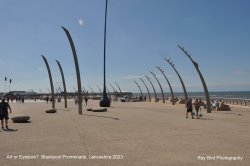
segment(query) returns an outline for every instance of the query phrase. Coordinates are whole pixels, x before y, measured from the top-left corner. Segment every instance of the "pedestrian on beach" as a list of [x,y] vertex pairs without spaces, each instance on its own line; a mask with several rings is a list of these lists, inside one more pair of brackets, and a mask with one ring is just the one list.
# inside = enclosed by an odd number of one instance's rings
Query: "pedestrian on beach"
[[191,113],[192,119],[194,119],[193,114],[192,110],[193,112],[192,99],[189,99],[187,103],[186,104],[187,111],[186,114],[186,118],[188,118],[188,113]]
[[9,129],[8,126],[8,121],[9,117],[8,110],[8,108],[11,114],[12,112],[11,108],[9,104],[10,103],[5,102],[5,98],[2,98],[2,102],[0,104],[0,117],[2,128],[3,130],[4,128],[4,119],[5,121],[5,126],[7,130]]
[[200,105],[200,103],[198,99],[196,99],[194,103],[194,105],[196,112],[196,118],[199,119],[199,110],[201,110]]
[[75,100],[75,106],[78,102],[78,99],[76,95]]
[[48,105],[49,98],[50,97],[46,96],[46,101]]
[[88,98],[87,96],[84,96],[85,103],[87,106]]

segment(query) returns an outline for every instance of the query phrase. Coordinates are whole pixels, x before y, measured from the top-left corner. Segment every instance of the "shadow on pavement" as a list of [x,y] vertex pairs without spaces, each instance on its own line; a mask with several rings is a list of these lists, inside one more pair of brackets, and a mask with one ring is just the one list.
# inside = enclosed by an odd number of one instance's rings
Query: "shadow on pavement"
[[3,129],[3,131],[11,132],[15,131],[18,131],[18,129],[12,129],[8,128],[10,129]]
[[221,113],[224,114],[232,114],[240,116],[243,114],[237,113],[229,112],[227,113]]
[[92,116],[96,117],[107,118],[115,120],[121,120],[118,118],[110,117],[106,116],[92,115],[87,114],[83,114],[83,115],[88,116]]
[[31,121],[22,121],[24,122],[20,121],[21,122],[16,121],[18,122],[12,122],[15,123],[31,123]]
[[200,118],[197,120],[212,120],[214,119],[208,118]]

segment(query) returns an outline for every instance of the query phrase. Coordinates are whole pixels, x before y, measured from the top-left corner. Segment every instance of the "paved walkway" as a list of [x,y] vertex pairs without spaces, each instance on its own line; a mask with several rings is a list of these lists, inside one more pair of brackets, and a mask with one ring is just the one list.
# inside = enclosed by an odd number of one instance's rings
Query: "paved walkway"
[[[229,112],[214,112],[208,115],[203,109],[204,118],[200,119],[186,119],[184,105],[179,105],[173,106],[169,104],[144,102],[142,103],[128,103],[114,102],[107,112],[101,113],[87,112],[84,105],[84,114],[80,116],[77,112],[77,108],[72,101],[69,104],[69,109],[63,109],[63,103],[57,104],[58,112],[54,114],[47,114],[43,111],[50,108],[50,104],[40,103],[15,103],[11,104],[14,114],[23,113],[31,115],[31,123],[12,123],[11,120],[9,126],[13,131],[0,131],[0,166],[49,165],[82,165],[86,166],[99,165],[104,166],[116,165],[139,166],[152,165],[159,166],[172,165],[176,166],[185,165],[201,165],[205,166],[212,165],[250,165],[250,108],[245,108],[233,107],[233,111]],[[94,107],[98,106],[98,101],[90,101],[88,107]]]

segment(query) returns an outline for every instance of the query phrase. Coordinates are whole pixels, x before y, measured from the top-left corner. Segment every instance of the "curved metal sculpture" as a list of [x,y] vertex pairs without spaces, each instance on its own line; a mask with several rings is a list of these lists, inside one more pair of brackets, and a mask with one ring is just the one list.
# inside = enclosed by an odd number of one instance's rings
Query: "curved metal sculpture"
[[100,104],[101,107],[110,107],[110,103],[111,103],[107,95],[106,88],[106,28],[107,14],[107,10],[108,0],[106,0],[105,14],[105,18],[104,33],[104,73],[103,77],[104,75],[103,85],[104,83],[103,88],[103,94],[99,104]]
[[49,77],[51,89],[52,99],[52,109],[55,109],[55,101],[54,90],[53,81],[50,69],[47,59],[42,55],[41,55],[46,65]]
[[89,87],[91,91],[91,93],[93,93],[94,95],[94,93],[93,89],[89,86]]
[[143,94],[139,84],[138,85],[137,81],[134,80],[134,82],[138,87],[140,91],[140,92],[143,100]]
[[98,86],[97,87],[99,90],[101,94],[102,92],[102,91],[100,87]]
[[82,99],[81,86],[81,82],[80,71],[79,67],[78,60],[75,47],[73,41],[69,32],[66,28],[62,27],[66,34],[68,39],[69,40],[73,55],[75,66],[77,79],[78,89],[78,101],[79,113],[81,116],[82,112]]
[[139,79],[143,82],[143,83],[147,90],[148,94],[149,101],[151,102],[151,98],[149,90],[146,84],[142,78]]
[[67,93],[65,80],[64,75],[60,62],[57,60],[56,60],[58,67],[59,67],[62,79],[64,90],[64,94],[65,108],[67,108]]
[[211,113],[211,102],[207,86],[202,74],[199,69],[199,66],[197,62],[192,59],[191,54],[188,53],[187,50],[183,49],[185,48],[178,45],[179,48],[181,48],[179,49],[183,51],[185,55],[188,55],[186,56],[190,59],[197,71],[201,80],[204,90],[204,91],[206,98],[207,109],[207,113]]
[[114,87],[111,83],[109,83],[114,92],[114,95],[116,95],[116,91],[117,92]]
[[116,91],[113,85],[110,83],[110,85],[112,88],[114,92],[115,94],[116,92]]
[[117,93],[115,92],[117,92],[112,84],[110,82],[110,85],[112,88],[114,92],[114,95],[117,96]]
[[241,105],[241,107],[243,103],[241,99],[239,99],[239,101]]
[[118,88],[120,92],[121,93],[122,93],[121,89],[117,82],[115,82],[115,83]]
[[82,88],[83,93],[87,93],[87,91],[84,87],[83,85]]
[[239,104],[238,99],[235,99],[235,100],[237,104],[238,106]]
[[164,58],[166,62],[170,64],[170,66],[174,69],[176,73],[179,78],[183,88],[185,99],[185,104],[188,100],[188,97],[186,89],[183,81],[180,75],[176,69],[173,63],[173,62],[170,61],[172,60]]
[[153,89],[155,97],[155,102],[159,101],[158,100],[156,92],[153,84],[150,79],[146,74],[145,76],[150,83]]
[[175,100],[173,90],[171,85],[167,77],[162,69],[158,66],[155,67],[162,73],[162,74],[165,78],[169,86],[172,98],[172,105],[175,105]]
[[[106,87],[109,98],[111,99],[111,95],[109,89]],[[101,93],[102,93],[102,92],[101,91]]]
[[163,103],[165,103],[165,101],[164,92],[162,87],[160,83],[155,74],[151,71],[149,72],[151,73],[158,83],[160,87],[162,93]]

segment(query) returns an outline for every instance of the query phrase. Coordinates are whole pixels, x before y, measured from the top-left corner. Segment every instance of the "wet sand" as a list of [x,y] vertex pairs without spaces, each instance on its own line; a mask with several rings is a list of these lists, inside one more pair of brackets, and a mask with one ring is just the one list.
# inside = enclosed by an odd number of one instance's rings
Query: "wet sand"
[[216,111],[209,114],[203,109],[204,118],[198,119],[186,119],[184,105],[178,104],[173,106],[169,103],[140,102],[130,103],[113,102],[107,112],[92,112],[86,111],[87,107],[97,107],[99,102],[90,100],[87,106],[84,105],[83,110],[85,110],[83,115],[78,115],[77,107],[72,100],[69,103],[68,109],[63,109],[64,103],[56,103],[57,113],[53,114],[48,114],[44,111],[52,106],[44,102],[14,103],[10,103],[14,114],[25,114],[31,117],[30,123],[14,123],[10,120],[9,127],[11,131],[0,131],[0,166],[25,165],[106,165],[115,165],[139,166],[152,165],[162,166],[169,165],[201,165],[205,166],[212,165],[250,165],[250,107],[232,107],[232,112]]

